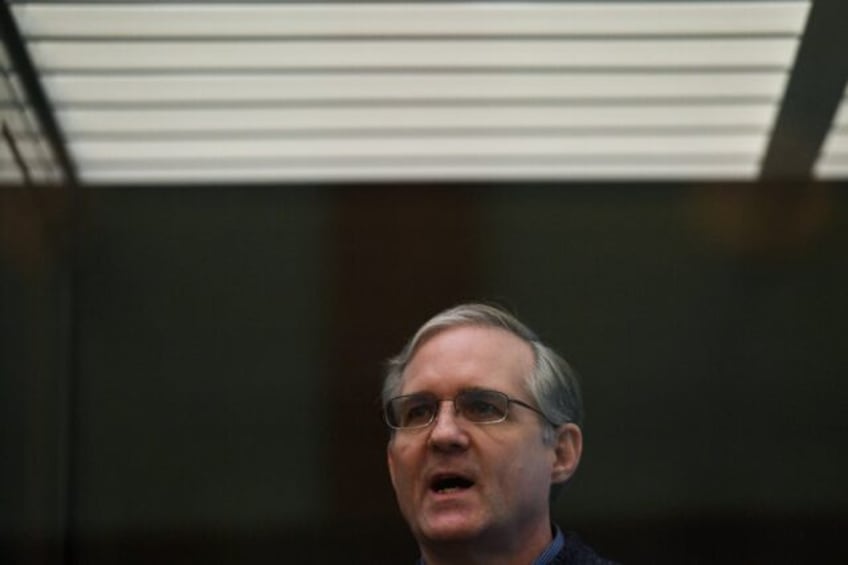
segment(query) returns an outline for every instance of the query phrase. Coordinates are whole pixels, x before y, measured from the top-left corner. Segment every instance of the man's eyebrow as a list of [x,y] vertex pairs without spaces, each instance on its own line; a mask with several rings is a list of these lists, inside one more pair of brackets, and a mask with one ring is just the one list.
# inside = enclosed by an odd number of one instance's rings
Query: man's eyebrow
[[431,392],[426,390],[421,390],[423,391],[419,391],[409,392],[399,395],[400,396],[406,397],[415,396],[421,396],[436,397],[436,395],[435,394]]

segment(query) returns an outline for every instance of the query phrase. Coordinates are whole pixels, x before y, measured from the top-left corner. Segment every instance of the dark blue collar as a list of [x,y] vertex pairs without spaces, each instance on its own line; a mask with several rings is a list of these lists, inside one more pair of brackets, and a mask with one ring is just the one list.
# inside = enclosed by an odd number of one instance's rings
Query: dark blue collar
[[[563,533],[557,525],[553,524],[552,529],[554,536],[552,541],[533,562],[532,565],[549,565],[564,547],[565,539]],[[416,565],[427,565],[422,557],[420,557]]]
[[553,560],[564,547],[565,539],[563,533],[556,524],[552,525],[554,536],[552,541],[534,561],[532,565],[547,565],[553,561]]

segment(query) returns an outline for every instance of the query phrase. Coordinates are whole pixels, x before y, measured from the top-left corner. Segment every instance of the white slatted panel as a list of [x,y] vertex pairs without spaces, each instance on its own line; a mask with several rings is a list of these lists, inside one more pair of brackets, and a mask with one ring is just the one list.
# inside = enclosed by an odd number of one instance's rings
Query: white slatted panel
[[634,2],[338,4],[305,3],[209,4],[25,3],[12,6],[68,139],[83,182],[177,182],[507,179],[628,179],[755,178],[810,5],[807,0],[751,2]]

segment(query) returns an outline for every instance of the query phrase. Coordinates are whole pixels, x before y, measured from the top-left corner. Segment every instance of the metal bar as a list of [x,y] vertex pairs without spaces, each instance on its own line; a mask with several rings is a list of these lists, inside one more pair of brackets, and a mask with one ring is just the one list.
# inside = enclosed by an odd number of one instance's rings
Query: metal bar
[[19,168],[25,184],[26,186],[32,185],[32,178],[28,167],[18,147],[14,137],[5,120],[2,125],[2,133],[9,147],[11,153],[15,162]]
[[813,168],[830,128],[844,92],[848,75],[848,35],[845,31],[845,25],[848,21],[848,3],[844,0],[814,0],[778,117],[763,161],[760,178],[767,181],[805,181],[811,179]]

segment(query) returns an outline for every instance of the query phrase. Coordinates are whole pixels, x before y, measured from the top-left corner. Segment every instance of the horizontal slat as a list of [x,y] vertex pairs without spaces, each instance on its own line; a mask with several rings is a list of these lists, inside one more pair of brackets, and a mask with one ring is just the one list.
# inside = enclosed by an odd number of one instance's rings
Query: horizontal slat
[[826,138],[814,169],[814,174],[817,178],[831,180],[848,178],[848,85],[846,85],[845,93],[841,101],[829,133]]
[[832,153],[827,155],[823,158],[822,162],[828,165],[848,165],[848,151],[843,153]]
[[188,108],[179,110],[148,110],[68,109],[58,113],[59,119],[68,135],[102,134],[113,132],[154,134],[158,133],[252,131],[256,133],[297,130],[325,131],[350,128],[369,129],[392,127],[396,128],[553,127],[588,128],[611,128],[714,127],[729,126],[768,128],[776,111],[774,105],[759,104],[755,105],[668,105],[656,107],[622,106],[577,107],[568,105],[527,107],[495,106],[448,108],[419,107],[393,108],[324,108],[232,109],[210,110]]
[[797,39],[652,40],[576,40],[384,41],[263,41],[133,42],[121,41],[99,42],[34,42],[29,45],[34,60],[45,73],[67,70],[116,70],[123,72],[135,70],[192,69],[210,70],[223,69],[379,69],[452,68],[557,67],[602,69],[636,67],[645,68],[788,67],[797,47]]
[[105,3],[92,5],[29,3],[13,5],[13,12],[27,35],[48,36],[104,36],[131,35],[135,37],[236,36],[251,35],[284,36],[331,35],[417,35],[582,34],[599,35],[624,34],[724,34],[728,33],[767,34],[798,33],[802,27],[810,4],[805,1],[741,2],[660,2],[490,3],[441,3],[349,4],[345,3],[253,4],[248,3],[122,4]]
[[37,136],[42,135],[39,129],[39,126],[33,110],[31,106],[14,103],[0,103],[0,117],[8,126],[13,133],[22,135],[33,136]]
[[3,109],[0,109],[0,121],[7,125],[12,132],[17,134],[26,132],[30,130],[30,128],[24,116],[18,111],[11,111]]
[[11,73],[0,75],[0,104],[7,105],[11,103],[16,103],[21,100],[20,92],[22,92],[16,73],[9,72]]
[[845,179],[848,178],[848,159],[843,160],[826,160],[817,164],[814,171],[816,178],[827,180]]
[[413,155],[451,156],[458,158],[483,156],[583,155],[604,154],[663,155],[673,156],[690,154],[739,152],[759,154],[765,142],[765,135],[722,135],[712,136],[693,135],[689,136],[585,136],[569,138],[537,136],[533,137],[487,137],[403,138],[317,139],[202,141],[185,142],[83,141],[72,143],[72,151],[80,159],[150,159],[315,157],[341,156],[352,157],[399,157]]
[[[22,173],[16,164],[0,160],[0,182],[8,186],[21,186],[25,181]],[[37,167],[30,167],[28,171],[30,178],[33,183],[40,183],[53,184],[58,183],[60,179],[54,170]]]
[[[28,166],[50,166],[51,155],[43,140],[28,136],[16,138],[16,146],[21,156]],[[0,156],[8,159],[12,161],[12,155],[5,138],[0,138]]]
[[822,151],[822,155],[825,157],[832,154],[848,154],[848,131],[840,131],[831,132],[825,141]]
[[304,102],[368,100],[477,100],[582,98],[586,100],[660,98],[760,97],[775,101],[783,91],[786,75],[778,72],[746,74],[729,73],[615,74],[545,74],[527,73],[509,74],[463,73],[374,75],[370,74],[322,75],[272,75],[115,77],[73,76],[49,76],[44,79],[47,91],[58,107],[81,103],[245,103],[277,104],[290,101]]
[[834,120],[833,128],[848,128],[848,94],[841,101]]
[[[25,165],[33,182],[55,182],[59,180],[58,171],[53,165],[48,157],[45,149],[38,147],[36,143],[28,141],[18,141],[18,148],[24,160]],[[5,139],[0,138],[0,182],[18,185],[25,181],[18,163],[14,157]]]
[[136,168],[100,169],[94,166],[85,167],[85,182],[97,184],[114,183],[120,184],[173,182],[213,184],[239,182],[328,182],[409,181],[425,180],[438,181],[482,181],[553,180],[557,181],[604,180],[620,180],[625,181],[645,179],[660,180],[753,180],[758,173],[756,165],[679,163],[663,165],[652,164],[604,165],[575,165],[501,164],[494,163],[483,165],[419,165],[349,166],[329,167],[325,165],[298,167],[242,168],[231,166],[220,171],[204,167],[169,170],[140,166]]
[[20,185],[24,182],[24,178],[20,170],[16,167],[14,163],[11,163],[4,160],[0,160],[0,185],[0,189],[2,189],[4,184],[11,186],[16,186]]

